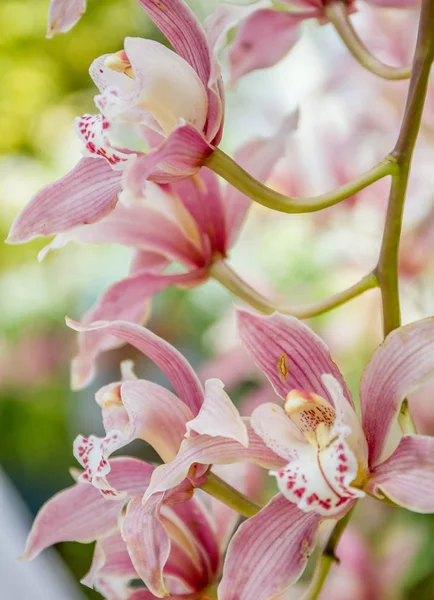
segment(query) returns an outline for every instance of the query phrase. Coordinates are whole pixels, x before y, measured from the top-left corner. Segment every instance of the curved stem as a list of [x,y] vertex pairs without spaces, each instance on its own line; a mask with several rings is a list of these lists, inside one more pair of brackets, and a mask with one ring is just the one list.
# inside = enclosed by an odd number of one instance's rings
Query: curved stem
[[268,314],[278,311],[280,313],[294,316],[300,319],[305,319],[322,314],[345,303],[361,294],[369,289],[378,288],[378,281],[376,275],[373,273],[368,274],[355,284],[347,289],[322,301],[310,304],[294,306],[282,306],[274,303],[260,294],[248,284],[222,259],[213,263],[209,271],[210,276],[214,278],[233,294],[261,312]]
[[359,37],[350,20],[346,6],[343,2],[338,0],[327,5],[325,9],[325,14],[328,19],[334,26],[337,32],[347,48],[354,58],[366,69],[372,73],[384,79],[391,80],[399,80],[408,79],[411,74],[411,65],[407,65],[403,67],[395,67],[385,64],[374,56],[371,53]]
[[349,512],[341,519],[336,524],[332,531],[325,547],[322,552],[317,565],[316,570],[310,585],[302,600],[316,600],[319,596],[332,565],[339,562],[339,560],[336,556],[335,551],[338,543],[351,517],[355,507],[355,504]]
[[[434,2],[430,0],[424,0],[422,5],[417,42],[405,113],[399,136],[395,148],[392,153],[397,162],[398,170],[393,176],[380,255],[376,270],[382,294],[384,336],[401,325],[398,272],[399,248],[402,226],[403,212],[412,158],[420,127],[431,67],[434,57]],[[414,424],[406,402],[402,403],[399,421],[402,430],[406,433],[414,430]]]
[[258,513],[262,507],[252,501],[243,494],[238,491],[212,472],[209,472],[206,480],[200,487],[200,488],[215,498],[232,508],[245,517],[251,517]]
[[303,199],[284,195],[269,188],[261,183],[245,171],[240,165],[218,148],[215,148],[205,165],[223,178],[241,192],[254,201],[270,209],[289,214],[314,212],[334,205],[346,199],[380,179],[396,172],[394,158],[390,156],[386,158],[364,174],[350,182],[330,192],[315,197]]

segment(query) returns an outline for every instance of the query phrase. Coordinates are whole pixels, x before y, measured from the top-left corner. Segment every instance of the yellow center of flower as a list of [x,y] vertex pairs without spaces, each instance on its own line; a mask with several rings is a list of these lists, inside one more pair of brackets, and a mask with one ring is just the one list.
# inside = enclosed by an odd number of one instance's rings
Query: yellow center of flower
[[107,57],[104,62],[105,66],[117,72],[123,73],[133,80],[135,77],[131,64],[125,51],[122,50]]

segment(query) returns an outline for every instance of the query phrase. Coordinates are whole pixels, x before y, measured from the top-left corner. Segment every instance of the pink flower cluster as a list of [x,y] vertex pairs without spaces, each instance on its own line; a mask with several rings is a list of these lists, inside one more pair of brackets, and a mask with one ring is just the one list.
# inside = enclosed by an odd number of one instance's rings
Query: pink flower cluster
[[[229,28],[242,21],[229,52],[232,79],[277,62],[298,39],[300,22],[308,18],[325,19],[325,2],[305,0],[274,6],[221,7],[209,20],[207,34],[183,0],[138,0],[175,49],[150,40],[127,37],[122,51],[96,59],[89,70],[99,92],[94,101],[100,113],[77,118],[76,131],[83,143],[83,157],[71,173],[40,191],[13,223],[8,241],[19,244],[38,236],[57,234],[40,255],[69,243],[117,243],[135,249],[129,275],[109,288],[80,322],[67,321],[79,334],[79,352],[73,363],[73,388],[83,387],[93,379],[97,354],[125,342],[133,345],[165,373],[174,391],[135,376],[132,365],[123,363],[121,380],[105,386],[96,393],[106,436],[79,435],[74,442],[74,455],[82,469],[73,471],[75,483],[52,498],[40,510],[29,537],[24,557],[33,558],[46,547],[61,541],[96,542],[92,566],[83,581],[109,600],[148,600],[169,595],[176,599],[269,600],[278,597],[300,577],[314,548],[319,526],[326,519],[342,519],[359,499],[368,495],[420,513],[434,512],[434,438],[416,434],[404,435],[393,448],[390,434],[405,398],[434,374],[434,319],[428,319],[401,327],[389,334],[367,364],[360,384],[360,419],[350,392],[325,343],[300,320],[276,312],[268,316],[237,309],[238,334],[249,355],[270,382],[269,401],[260,403],[249,417],[243,416],[225,391],[223,381],[212,377],[203,384],[186,359],[172,346],[143,326],[154,294],[172,285],[190,288],[206,281],[215,262],[225,258],[237,237],[251,200],[229,185],[224,188],[206,163],[221,140],[224,114],[224,89],[216,54]],[[296,116],[289,115],[274,138],[251,140],[237,151],[234,159],[260,182],[265,182],[285,150],[287,139],[296,126]],[[210,480],[247,496],[257,487],[257,467],[273,476],[276,493],[267,504],[242,523],[233,507],[207,493]],[[52,0],[49,15],[49,34],[70,30],[85,8],[85,1]],[[111,455],[138,439],[152,446],[162,461],[158,466],[128,456]],[[182,264],[183,273],[164,272],[171,263]],[[352,2],[344,2],[347,11],[356,10]],[[397,0],[395,6],[415,4]]]

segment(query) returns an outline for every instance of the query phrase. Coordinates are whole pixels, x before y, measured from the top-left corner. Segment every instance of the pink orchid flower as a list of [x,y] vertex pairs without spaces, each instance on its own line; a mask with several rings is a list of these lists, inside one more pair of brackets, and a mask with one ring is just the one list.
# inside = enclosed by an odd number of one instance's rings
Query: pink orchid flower
[[[232,6],[228,4],[221,4],[207,21],[207,28],[211,42],[218,51],[225,43],[227,33],[232,27],[239,25],[236,35],[231,44],[228,54],[230,73],[230,80],[233,85],[244,75],[256,70],[270,67],[278,63],[293,47],[301,36],[302,24],[309,19],[316,19],[322,24],[329,22],[325,13],[325,8],[330,0],[280,0],[277,11],[274,6],[274,1],[259,1],[260,7],[254,7],[255,2],[246,6]],[[403,8],[414,7],[420,5],[420,0],[365,0],[371,4],[383,7],[392,7]],[[357,10],[353,0],[340,0],[350,14]]]
[[239,331],[244,344],[256,363],[268,377],[278,395],[285,400],[283,407],[274,403],[263,404],[252,413],[250,426],[267,446],[286,461],[286,465],[272,473],[276,478],[279,492],[264,509],[241,526],[230,543],[219,593],[219,600],[248,600],[255,589],[255,599],[264,600],[280,593],[301,574],[312,546],[318,523],[325,518],[340,519],[358,499],[368,494],[386,499],[415,512],[429,513],[434,511],[434,438],[418,435],[404,435],[392,454],[386,454],[385,444],[404,398],[427,378],[434,375],[434,319],[429,319],[405,326],[391,333],[374,354],[363,375],[360,390],[362,422],[357,419],[352,400],[341,373],[333,362],[323,341],[298,319],[277,314],[267,317],[239,311]]
[[[151,382],[136,379],[129,369],[123,367],[123,380],[104,387],[96,394],[96,400],[101,407],[106,436],[102,438],[78,436],[74,443],[74,455],[84,468],[77,481],[96,488],[103,498],[125,503],[128,498],[128,489],[114,484],[111,477],[113,460],[109,460],[111,454],[137,438],[150,443],[166,464],[156,467],[141,498],[127,512],[123,525],[123,535],[138,574],[155,593],[163,590],[162,574],[167,557],[161,549],[165,533],[158,524],[161,520],[161,512],[166,504],[182,504],[190,499],[196,486],[200,486],[210,468],[237,463],[250,463],[269,469],[282,468],[286,461],[273,452],[252,429],[248,419],[243,419],[225,392],[219,379],[209,379],[203,388],[191,366],[175,348],[148,330],[132,323],[116,321],[109,323],[96,323],[87,329],[104,330],[105,335],[117,337],[135,346],[159,366],[173,385],[175,393]],[[145,553],[138,540],[147,538],[156,527],[160,531],[158,543],[150,541]],[[70,321],[72,327],[81,327]]]
[[68,32],[78,21],[84,13],[86,9],[86,0],[51,0],[50,2],[48,14],[47,37],[53,37],[54,34]]
[[[220,573],[224,551],[238,519],[236,512],[210,497],[193,497],[181,504],[170,502],[161,504],[157,519],[143,510],[141,500],[149,482],[154,467],[142,461],[128,456],[111,460],[112,468],[108,476],[111,486],[123,489],[126,494],[120,498],[106,498],[93,487],[80,479],[74,485],[58,493],[41,508],[36,518],[27,542],[24,558],[33,560],[44,548],[62,541],[75,541],[86,543],[96,540],[92,567],[81,583],[98,590],[106,600],[150,600],[167,594],[180,600],[201,599],[215,583]],[[224,474],[240,491],[248,493],[251,485],[251,474],[240,464],[231,466]],[[132,587],[130,582],[142,578],[148,589]]]
[[[163,186],[148,181],[144,197],[133,201],[124,194],[114,210],[99,222],[74,228],[58,235],[39,255],[40,260],[52,249],[60,248],[72,241],[79,243],[116,243],[137,249],[128,276],[109,287],[83,318],[83,325],[102,320],[126,320],[142,324],[149,314],[152,296],[172,285],[191,287],[202,284],[208,279],[208,272],[214,261],[225,258],[235,242],[251,203],[249,199],[229,185],[222,187],[216,175],[205,167],[194,178]],[[270,138],[259,138],[250,141],[238,150],[235,157],[244,167],[262,181],[267,179],[276,163],[284,152],[288,137],[296,127],[298,116],[294,113],[284,120],[277,135]],[[72,383],[75,390],[89,383],[88,365],[94,361],[99,353],[120,344],[112,338],[108,339],[103,332],[81,332],[79,339],[79,354],[74,362]],[[164,268],[173,263],[183,266],[186,272],[171,274],[161,272]]]
[[101,93],[94,98],[101,114],[84,116],[77,119],[77,133],[84,143],[84,156],[69,174],[42,189],[23,210],[12,225],[8,241],[14,244],[27,241],[37,236],[63,232],[75,226],[98,221],[114,209],[122,187],[127,187],[134,196],[142,196],[145,182],[149,180],[166,183],[182,180],[196,173],[220,141],[223,124],[223,91],[218,63],[210,49],[204,32],[194,14],[182,0],[139,0],[140,4],[172,44],[176,52],[155,41],[138,38],[126,38],[123,50],[113,55],[105,55],[95,60],[89,71]]
[[[268,468],[282,466],[283,462],[251,431],[225,393],[221,382],[215,379],[207,380],[204,390],[192,368],[177,350],[148,330],[133,324],[117,321],[93,326],[135,345],[159,366],[172,383],[175,393],[151,382],[136,379],[129,364],[122,365],[122,380],[103,387],[95,396],[102,409],[103,420],[107,435],[103,438],[79,436],[74,443],[74,454],[85,470],[76,475],[76,485],[54,497],[41,509],[29,538],[25,556],[30,559],[47,546],[62,540],[97,541],[93,566],[84,581],[115,600],[161,597],[169,592],[176,597],[193,599],[215,581],[220,569],[222,553],[236,524],[237,514],[209,497],[213,520],[204,511],[200,499],[193,495],[195,486],[200,484],[211,465],[185,461],[181,475],[172,486],[167,485],[164,490],[149,489],[154,468],[144,462],[130,458],[109,458],[112,453],[137,438],[148,442],[168,464],[175,460],[180,447],[187,441],[211,442],[217,462],[240,464],[212,468],[246,494],[254,491],[253,470],[241,461],[261,464]],[[149,591],[142,590],[134,596],[128,582],[139,577],[144,581]],[[221,447],[231,454],[233,460],[222,460],[218,452]],[[149,500],[143,503],[144,494]]]

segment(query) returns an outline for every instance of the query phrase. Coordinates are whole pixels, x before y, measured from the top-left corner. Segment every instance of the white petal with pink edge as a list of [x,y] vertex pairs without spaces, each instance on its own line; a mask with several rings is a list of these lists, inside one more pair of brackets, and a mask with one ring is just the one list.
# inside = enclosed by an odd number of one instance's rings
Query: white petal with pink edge
[[247,448],[248,444],[248,434],[246,426],[234,404],[224,390],[224,385],[219,379],[211,379],[206,381],[204,401],[198,415],[192,420],[187,423],[187,432],[195,431],[196,433],[209,435],[214,437],[219,436],[235,440]]
[[279,489],[284,496],[305,512],[313,511],[320,515],[332,517],[349,509],[354,500],[365,495],[363,491],[351,486],[358,473],[358,462],[342,436],[338,436],[323,449],[314,444],[307,443],[294,448],[292,460],[284,467],[275,473]]
[[208,103],[205,88],[193,68],[180,56],[156,41],[137,38],[125,38],[125,51],[131,64],[137,85],[133,103],[146,109],[153,115],[167,136],[172,130],[181,118],[196,127],[200,132],[203,128],[207,117]]

